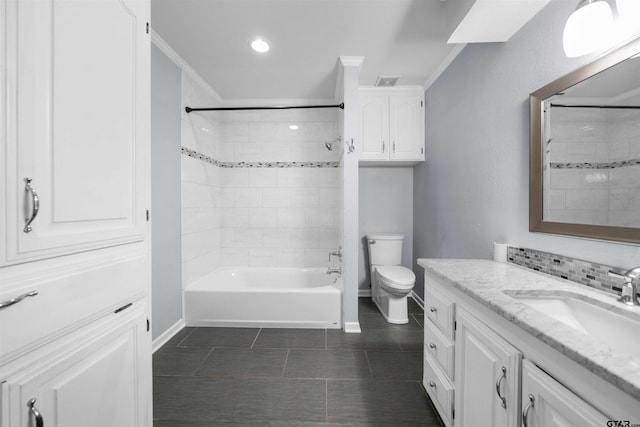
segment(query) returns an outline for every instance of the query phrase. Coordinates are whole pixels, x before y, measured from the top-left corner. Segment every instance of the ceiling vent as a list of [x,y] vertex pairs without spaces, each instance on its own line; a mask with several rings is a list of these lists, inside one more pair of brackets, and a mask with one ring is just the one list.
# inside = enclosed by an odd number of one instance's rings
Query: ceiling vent
[[378,75],[376,82],[375,81],[375,86],[382,87],[390,87],[395,86],[400,77],[401,76],[384,76],[380,75],[379,77]]

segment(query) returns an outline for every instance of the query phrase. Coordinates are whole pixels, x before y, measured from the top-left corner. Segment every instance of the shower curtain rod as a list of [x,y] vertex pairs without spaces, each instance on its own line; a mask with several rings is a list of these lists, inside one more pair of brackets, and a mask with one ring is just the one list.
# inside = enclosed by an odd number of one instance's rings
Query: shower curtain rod
[[317,105],[295,106],[286,106],[264,107],[222,107],[200,108],[193,108],[186,106],[185,109],[186,113],[189,113],[193,111],[228,111],[251,110],[274,110],[297,109],[326,108],[337,108],[344,109],[344,103],[333,105]]
[[589,108],[612,109],[640,109],[640,106],[624,106],[602,105],[574,105],[554,104],[552,102],[551,107],[572,108]]

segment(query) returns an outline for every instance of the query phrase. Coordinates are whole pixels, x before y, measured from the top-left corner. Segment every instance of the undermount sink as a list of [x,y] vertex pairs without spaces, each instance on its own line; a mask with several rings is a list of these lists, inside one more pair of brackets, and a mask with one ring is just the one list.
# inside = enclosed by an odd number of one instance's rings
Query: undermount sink
[[594,301],[596,303],[570,296],[539,296],[510,294],[508,295],[527,305],[592,337],[609,345],[612,349],[624,352],[635,356],[640,357],[640,315],[630,312],[625,313],[624,309]]

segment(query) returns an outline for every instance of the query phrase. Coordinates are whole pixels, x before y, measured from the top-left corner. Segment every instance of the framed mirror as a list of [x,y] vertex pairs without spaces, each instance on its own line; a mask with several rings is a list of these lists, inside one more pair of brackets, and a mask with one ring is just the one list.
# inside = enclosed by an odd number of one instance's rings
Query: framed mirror
[[530,94],[530,231],[636,243],[640,243],[640,38],[564,76]]

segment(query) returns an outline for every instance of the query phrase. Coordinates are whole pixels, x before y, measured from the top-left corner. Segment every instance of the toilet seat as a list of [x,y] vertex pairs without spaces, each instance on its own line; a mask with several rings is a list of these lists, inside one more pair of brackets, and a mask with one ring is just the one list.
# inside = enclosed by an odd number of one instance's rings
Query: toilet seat
[[402,266],[377,266],[376,270],[379,282],[382,288],[391,294],[398,295],[406,295],[412,290],[415,283],[415,274],[409,269]]

